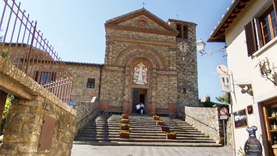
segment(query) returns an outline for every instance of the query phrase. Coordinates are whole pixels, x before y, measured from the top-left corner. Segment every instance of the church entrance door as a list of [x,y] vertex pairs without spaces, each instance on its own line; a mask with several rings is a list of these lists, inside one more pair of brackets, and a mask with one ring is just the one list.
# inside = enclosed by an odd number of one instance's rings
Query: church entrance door
[[132,108],[131,112],[133,113],[137,113],[136,105],[139,103],[143,103],[144,105],[144,113],[145,115],[148,111],[146,110],[148,110],[147,99],[147,89],[135,88],[133,88],[132,93],[132,105],[131,110]]

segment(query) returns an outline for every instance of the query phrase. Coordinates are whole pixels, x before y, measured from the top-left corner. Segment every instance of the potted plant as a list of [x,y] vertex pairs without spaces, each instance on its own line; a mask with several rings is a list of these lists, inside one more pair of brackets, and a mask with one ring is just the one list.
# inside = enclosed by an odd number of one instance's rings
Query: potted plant
[[168,126],[161,126],[161,131],[165,131],[169,132],[170,127]]
[[175,132],[171,132],[166,134],[166,139],[176,139],[176,133]]
[[129,132],[125,131],[121,131],[123,132],[120,132],[120,138],[129,138]]
[[121,119],[121,123],[125,123],[128,124],[129,123],[129,119]]
[[129,112],[127,111],[123,111],[123,114],[125,114],[129,115]]
[[128,119],[130,117],[126,114],[122,114],[122,118],[124,119]]
[[151,116],[156,116],[156,113],[155,112],[151,112]]
[[155,120],[159,120],[159,116],[155,116],[157,115],[153,116],[154,121]]
[[130,125],[128,124],[121,124],[121,130],[129,130]]
[[164,125],[164,121],[158,120],[156,123],[156,125]]

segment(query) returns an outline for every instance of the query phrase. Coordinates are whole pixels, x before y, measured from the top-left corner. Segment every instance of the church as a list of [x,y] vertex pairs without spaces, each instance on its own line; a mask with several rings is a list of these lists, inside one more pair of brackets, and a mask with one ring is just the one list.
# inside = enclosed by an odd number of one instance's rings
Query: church
[[145,113],[155,112],[158,114],[162,114],[170,116],[174,114],[180,115],[184,113],[184,106],[199,106],[198,94],[197,73],[196,38],[196,25],[195,23],[178,20],[170,19],[166,22],[161,19],[144,8],[105,21],[106,41],[105,60],[104,64],[85,63],[73,62],[65,62],[67,67],[74,73],[74,79],[71,97],[71,102],[76,103],[76,106],[83,102],[99,103],[99,111],[112,112],[117,112],[128,111],[132,113],[136,113],[135,104],[142,102],[145,106]]

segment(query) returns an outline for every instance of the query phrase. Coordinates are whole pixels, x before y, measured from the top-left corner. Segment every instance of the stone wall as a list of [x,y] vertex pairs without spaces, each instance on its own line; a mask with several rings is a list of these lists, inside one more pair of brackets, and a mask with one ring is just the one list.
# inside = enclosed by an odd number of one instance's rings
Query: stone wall
[[[72,89],[71,97],[71,101],[76,101],[76,105],[79,105],[80,102],[90,102],[94,96],[95,97],[98,99],[99,90],[100,80],[100,76],[102,65],[100,64],[92,64],[80,63],[66,62],[66,65],[69,70],[74,74],[74,79]],[[95,87],[93,88],[87,88],[87,82],[88,78],[95,78]]]
[[191,107],[185,106],[185,112],[183,116],[182,117],[185,121],[192,125],[206,135],[207,135],[212,139],[218,143],[221,141],[220,136],[220,125],[218,117],[218,108],[206,107]]
[[227,146],[230,147],[235,148],[234,131],[233,133],[234,129],[233,125],[234,119],[233,121],[232,117],[230,117],[227,122],[226,127],[227,142]]
[[99,103],[100,102],[96,101],[92,103],[90,102],[81,102],[77,105],[76,110],[77,112],[77,116],[76,131],[74,132],[78,133],[79,130],[83,127],[90,121],[94,119],[99,115],[99,111],[98,106],[99,108]]
[[[51,146],[51,148],[47,148],[44,155],[66,156],[70,155],[75,132],[76,118],[76,111],[36,82],[7,61],[0,57],[0,88],[2,91],[9,92],[15,95],[15,99],[11,107],[7,118],[7,122],[4,128],[4,135],[3,142],[0,149],[0,155],[41,155],[43,154],[38,154],[40,146],[41,148],[45,142],[40,143],[41,137],[43,136],[48,139]],[[45,127],[49,129],[44,131],[43,128],[44,124],[47,125],[49,120],[43,120],[47,117],[53,121],[53,129],[50,129],[50,125]],[[49,132],[49,134],[42,134],[45,132]]]

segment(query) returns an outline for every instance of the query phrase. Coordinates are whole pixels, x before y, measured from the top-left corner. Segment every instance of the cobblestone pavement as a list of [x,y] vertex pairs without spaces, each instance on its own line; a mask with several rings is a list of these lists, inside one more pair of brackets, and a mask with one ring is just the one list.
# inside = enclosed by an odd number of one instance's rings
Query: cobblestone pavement
[[235,154],[231,147],[184,147],[152,146],[104,146],[84,145],[80,145],[74,144],[72,149],[71,156],[235,156]]

